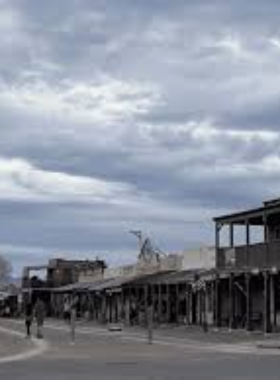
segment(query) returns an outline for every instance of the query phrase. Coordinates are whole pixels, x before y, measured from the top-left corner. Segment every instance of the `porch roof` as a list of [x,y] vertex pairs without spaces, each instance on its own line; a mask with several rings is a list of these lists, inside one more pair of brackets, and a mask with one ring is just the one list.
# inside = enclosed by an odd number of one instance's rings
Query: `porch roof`
[[158,272],[150,274],[144,274],[135,278],[130,281],[129,285],[137,286],[153,284],[164,282],[165,279],[170,275],[178,272],[170,271],[161,271],[163,272]]
[[91,285],[93,286],[90,286],[89,291],[96,292],[105,291],[111,289],[120,288],[130,280],[129,278],[121,277],[116,277],[118,278],[104,279],[98,283],[94,284]]
[[98,280],[89,282],[78,282],[71,284],[66,285],[58,288],[53,289],[53,291],[63,293],[67,293],[75,291],[85,291],[90,290],[91,287],[95,286],[100,283],[105,281],[107,280],[101,279]]
[[235,224],[244,225],[248,221],[251,225],[255,225],[260,226],[264,225],[264,216],[266,216],[272,220],[276,218],[280,220],[280,203],[266,202],[263,206],[259,208],[251,209],[235,213],[217,217],[213,218],[216,223],[225,224]]

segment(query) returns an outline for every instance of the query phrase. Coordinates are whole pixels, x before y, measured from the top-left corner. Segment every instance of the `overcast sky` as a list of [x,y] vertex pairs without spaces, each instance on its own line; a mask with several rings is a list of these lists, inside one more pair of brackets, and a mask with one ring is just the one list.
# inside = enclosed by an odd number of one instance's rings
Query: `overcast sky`
[[235,210],[260,205],[262,199],[280,196],[280,0],[256,0],[248,2],[237,0],[106,0],[0,0],[0,213],[1,217],[0,250],[11,259],[17,272],[25,264],[45,263],[49,256],[103,257],[111,264],[132,261],[136,256],[137,240],[127,232],[132,229],[142,229],[163,251],[181,251],[202,245],[213,245],[213,230],[212,217]]

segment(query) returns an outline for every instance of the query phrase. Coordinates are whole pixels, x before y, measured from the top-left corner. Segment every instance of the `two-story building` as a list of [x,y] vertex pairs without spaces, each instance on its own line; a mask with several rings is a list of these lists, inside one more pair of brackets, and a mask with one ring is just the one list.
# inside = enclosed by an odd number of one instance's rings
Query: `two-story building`
[[279,280],[280,262],[280,199],[264,202],[261,207],[215,218],[216,242],[216,257],[217,267],[215,279],[215,322],[217,326],[228,324],[229,328],[243,327],[249,330],[256,328],[267,332],[276,330],[280,319],[280,284]]

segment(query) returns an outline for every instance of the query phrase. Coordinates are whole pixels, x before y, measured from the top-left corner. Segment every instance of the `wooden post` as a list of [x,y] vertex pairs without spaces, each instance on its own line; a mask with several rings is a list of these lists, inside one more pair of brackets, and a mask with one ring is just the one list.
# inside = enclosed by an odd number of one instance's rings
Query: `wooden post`
[[175,285],[176,289],[176,323],[179,324],[179,320],[180,304],[180,288],[179,284],[177,284]]
[[249,253],[250,237],[250,224],[248,219],[246,219],[246,255],[247,269],[249,266]]
[[166,285],[166,316],[167,318],[166,323],[169,323],[170,321],[170,290],[168,282]]
[[270,262],[269,257],[269,230],[267,218],[267,214],[265,212],[263,218],[264,228],[264,232],[265,250],[265,262],[263,263],[265,267],[269,267]]
[[112,294],[111,291],[108,295],[109,303],[109,322],[112,323],[113,311],[113,306],[112,302],[113,298],[112,299]]
[[120,319],[122,323],[124,322],[125,318],[125,290],[123,287],[121,290],[121,306]]
[[153,323],[157,322],[155,320],[155,312],[156,298],[155,289],[155,285],[151,284],[150,288],[151,290],[151,302],[153,313]]
[[145,313],[146,325],[147,327],[149,322],[148,319],[148,285],[145,285],[144,288],[144,294],[145,300],[144,298],[145,308]]
[[215,280],[215,324],[216,328],[219,328],[220,326],[220,302],[219,281],[219,277],[217,276]]
[[189,287],[187,283],[186,282],[185,287],[184,293],[185,299],[184,297],[185,301],[185,321],[186,325],[189,325],[190,323],[189,306]]
[[263,317],[264,315],[263,322],[263,329],[264,333],[270,332],[269,331],[269,324],[270,326],[269,320],[270,314],[268,311],[268,289],[269,291],[268,282],[268,273],[265,271],[263,274],[264,285],[263,304]]
[[92,313],[92,319],[94,320],[96,319],[95,312],[95,295],[94,293],[90,293],[91,297]]
[[162,321],[162,286],[160,283],[158,286],[158,323],[160,324]]
[[234,224],[232,223],[231,222],[229,226],[230,232],[230,247],[233,248],[234,246]]
[[232,330],[234,325],[234,313],[235,315],[234,306],[234,296],[233,279],[233,275],[231,272],[229,279],[229,329]]
[[220,247],[220,228],[221,230],[220,224],[216,223],[216,234],[215,238],[216,244],[216,249],[219,249]]
[[250,273],[246,273],[245,279],[246,283],[246,327],[247,331],[250,331],[251,329],[251,294],[250,290],[251,286],[251,275]]
[[208,288],[207,283],[205,283],[204,294],[204,327],[205,331],[208,330],[209,320],[208,316],[209,308],[209,286]]
[[276,327],[276,317],[275,292],[275,275],[273,274],[270,275],[269,287],[270,297],[269,296],[270,302],[270,316],[271,326],[271,330],[274,331]]
[[127,291],[126,308],[126,312],[125,310],[126,315],[125,320],[126,318],[126,324],[130,326],[132,324],[131,317],[131,311],[132,295],[132,289],[130,288],[129,287]]
[[189,324],[192,325],[194,324],[194,320],[193,316],[194,314],[193,307],[194,309],[193,296],[193,290],[191,285],[189,285],[188,300],[188,310],[189,320]]
[[215,244],[216,256],[216,260],[218,267],[219,265],[219,256],[220,240],[220,228],[221,230],[220,224],[216,222],[215,227]]
[[250,224],[248,218],[246,221],[246,245],[250,245]]

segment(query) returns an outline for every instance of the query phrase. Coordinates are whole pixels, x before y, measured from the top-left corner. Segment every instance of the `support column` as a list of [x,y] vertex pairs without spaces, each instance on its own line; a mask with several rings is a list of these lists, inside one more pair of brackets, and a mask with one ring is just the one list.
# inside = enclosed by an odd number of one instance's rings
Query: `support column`
[[160,324],[162,321],[162,286],[160,283],[158,286],[158,323]]
[[219,256],[220,240],[220,231],[221,227],[219,223],[216,223],[215,226],[215,243],[216,257],[216,261],[219,266]]
[[185,311],[185,323],[186,325],[190,325],[190,321],[189,308],[189,290],[188,285],[186,282],[184,291]]
[[245,277],[246,285],[246,330],[249,331],[251,330],[251,294],[250,290],[251,286],[251,275],[250,273],[246,273]]
[[263,304],[263,329],[264,333],[268,333],[270,330],[270,313],[268,309],[269,309],[269,277],[268,272],[264,272],[263,274],[264,284]]
[[112,323],[113,313],[113,300],[112,293],[110,293],[108,294],[109,306],[109,322]]
[[145,299],[144,298],[145,308],[145,324],[148,325],[148,285],[145,285],[144,290],[144,297]]
[[169,284],[166,284],[166,311],[167,321],[165,322],[169,323],[170,321],[170,291]]
[[219,249],[220,247],[220,231],[221,227],[220,224],[216,223],[216,232],[215,230],[216,234],[215,237],[216,249]]
[[248,218],[246,221],[246,255],[247,269],[249,266],[249,254],[250,238],[250,224]]
[[[135,290],[135,308],[136,306],[135,314],[135,324],[136,322],[139,326],[141,323],[141,317],[140,306],[142,301],[141,296],[141,287],[136,285]],[[145,294],[143,297],[145,298]],[[145,300],[144,298],[144,302],[145,304]],[[145,305],[144,306],[145,308]]]
[[188,300],[188,307],[189,323],[191,325],[193,325],[195,321],[193,317],[194,315],[194,310],[193,295],[193,291],[192,286],[189,285]]
[[176,293],[176,312],[175,310],[176,316],[176,323],[179,324],[179,319],[180,303],[180,288],[179,284],[177,284],[175,285]]
[[215,327],[218,328],[220,327],[220,300],[219,283],[220,281],[218,275],[215,280]]
[[230,232],[230,248],[233,248],[234,246],[234,224],[232,223],[231,222],[229,226]]
[[102,323],[106,323],[107,317],[108,308],[108,304],[106,294],[105,292],[102,292],[102,318],[101,316]]
[[130,314],[131,316],[131,302],[132,292],[131,288],[127,288],[126,292],[125,303],[125,322],[127,326],[131,325]]
[[208,326],[210,321],[209,320],[209,286],[207,286],[207,283],[205,283],[204,296],[205,297],[204,302],[204,322],[205,326]]
[[269,267],[270,263],[269,256],[269,229],[267,219],[267,215],[265,212],[263,217],[264,229],[264,233],[265,251],[265,262],[263,263],[265,267]]
[[123,287],[121,290],[121,309],[120,316],[121,322],[123,322],[125,318],[125,290]]
[[235,303],[234,296],[233,279],[233,275],[231,272],[229,279],[229,329],[232,330],[234,326],[235,312],[234,307]]
[[271,328],[272,332],[275,331],[276,327],[276,308],[275,289],[275,275],[273,274],[271,274],[269,278],[269,282],[270,302],[270,314]]
[[155,285],[151,284],[150,286],[151,296],[151,303],[152,309],[153,319],[153,323],[155,323],[156,322],[155,317],[155,313],[156,315],[155,310],[156,301],[155,292]]

